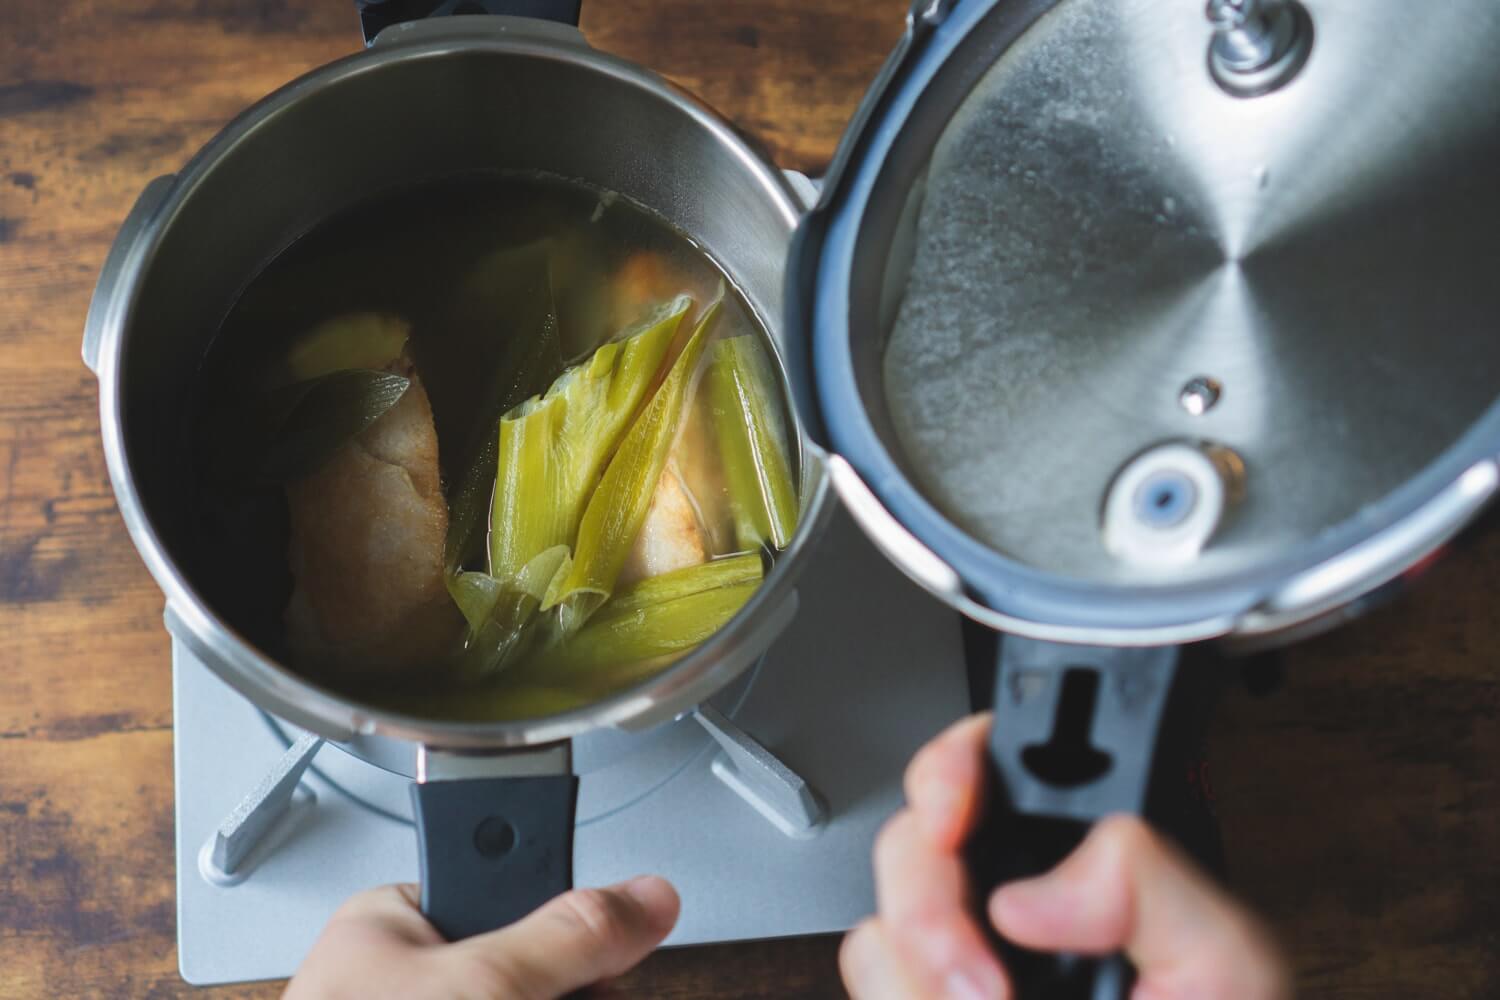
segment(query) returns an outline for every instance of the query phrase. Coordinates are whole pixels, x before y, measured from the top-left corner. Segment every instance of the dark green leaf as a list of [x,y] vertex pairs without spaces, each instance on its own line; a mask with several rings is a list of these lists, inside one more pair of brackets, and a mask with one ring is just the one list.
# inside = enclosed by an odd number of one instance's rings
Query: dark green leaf
[[336,372],[277,390],[268,401],[267,413],[276,428],[259,467],[262,476],[281,481],[310,473],[338,449],[374,423],[399,401],[411,382],[407,377],[387,372],[357,369]]
[[502,347],[466,433],[463,457],[449,489],[450,520],[446,546],[446,564],[452,574],[481,552],[496,472],[499,417],[522,401],[543,391],[563,366],[545,244],[534,244],[489,255],[469,277],[463,292],[465,324],[488,330],[488,337],[501,337]]

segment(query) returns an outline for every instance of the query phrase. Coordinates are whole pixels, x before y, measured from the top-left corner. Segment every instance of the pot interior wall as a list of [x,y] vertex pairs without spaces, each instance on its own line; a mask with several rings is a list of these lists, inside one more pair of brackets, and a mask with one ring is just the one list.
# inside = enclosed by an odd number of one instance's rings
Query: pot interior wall
[[118,378],[128,460],[148,516],[177,565],[192,567],[190,492],[186,484],[192,381],[206,350],[235,296],[266,262],[319,221],[370,196],[418,181],[475,169],[535,169],[587,181],[644,203],[702,244],[729,274],[774,335],[781,310],[783,257],[793,221],[782,197],[767,192],[779,180],[715,131],[722,127],[685,110],[685,101],[610,63],[590,63],[586,51],[519,53],[476,47],[380,52],[336,65],[275,95],[227,130],[182,174],[189,188],[177,195],[127,320]]

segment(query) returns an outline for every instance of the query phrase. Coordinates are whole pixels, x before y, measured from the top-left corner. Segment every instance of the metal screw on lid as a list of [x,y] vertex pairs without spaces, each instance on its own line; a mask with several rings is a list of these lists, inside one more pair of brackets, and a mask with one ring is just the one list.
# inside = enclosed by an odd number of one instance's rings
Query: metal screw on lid
[[1217,85],[1232,96],[1246,98],[1268,93],[1286,84],[1302,69],[1311,51],[1313,36],[1312,18],[1297,0],[1208,0],[1206,13],[1215,30],[1207,55],[1210,72]]
[[1180,407],[1193,416],[1201,416],[1217,404],[1222,393],[1222,384],[1215,378],[1199,375],[1189,380],[1180,391],[1178,399]]

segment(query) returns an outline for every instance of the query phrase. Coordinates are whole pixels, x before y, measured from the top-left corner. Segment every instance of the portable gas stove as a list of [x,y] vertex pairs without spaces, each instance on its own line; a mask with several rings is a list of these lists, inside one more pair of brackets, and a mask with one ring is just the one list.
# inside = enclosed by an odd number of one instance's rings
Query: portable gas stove
[[[799,587],[798,617],[753,671],[696,712],[645,733],[596,733],[574,741],[574,764],[580,779],[574,874],[578,886],[608,884],[643,872],[671,879],[683,898],[681,919],[666,944],[677,945],[843,931],[874,908],[870,852],[877,828],[901,803],[900,776],[915,749],[970,706],[957,616],[900,576],[839,513]],[[198,986],[291,975],[338,904],[359,890],[385,883],[416,881],[418,865],[406,777],[379,769],[261,712],[211,674],[184,646],[173,643],[179,965],[184,979]]]

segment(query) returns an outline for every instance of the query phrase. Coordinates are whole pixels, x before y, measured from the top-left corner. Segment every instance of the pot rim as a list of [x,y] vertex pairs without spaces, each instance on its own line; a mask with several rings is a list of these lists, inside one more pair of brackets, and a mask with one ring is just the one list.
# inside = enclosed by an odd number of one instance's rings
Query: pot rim
[[241,694],[277,715],[338,741],[376,735],[454,749],[487,750],[555,742],[598,727],[642,728],[675,717],[726,686],[750,666],[795,612],[796,596],[792,586],[800,556],[831,514],[829,490],[822,472],[821,451],[808,439],[801,415],[791,408],[803,459],[803,516],[796,537],[758,590],[729,624],[660,674],[598,702],[541,719],[476,722],[434,720],[366,706],[313,683],[263,653],[213,612],[171,557],[146,512],[129,468],[121,407],[121,362],[138,295],[165,231],[214,165],[249,135],[311,91],[350,80],[393,63],[483,52],[572,64],[669,103],[707,132],[754,178],[785,222],[789,240],[804,208],[788,179],[738,135],[723,117],[683,89],[640,66],[591,48],[574,28],[524,18],[487,16],[449,18],[408,24],[382,34],[372,47],[313,69],[242,111],[188,161],[138,227],[127,225],[106,262],[90,313],[88,338],[97,337],[101,428],[106,463],[120,513],[135,547],[167,599],[168,630]]

